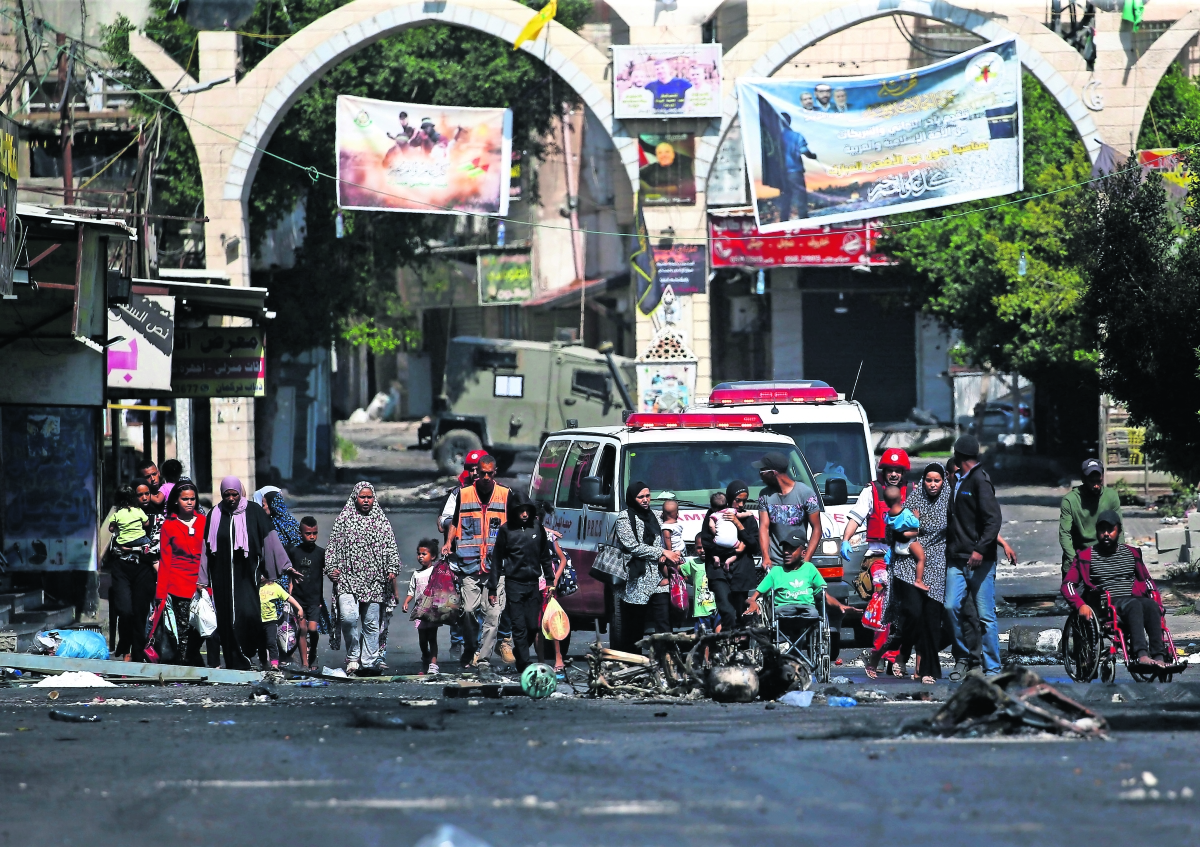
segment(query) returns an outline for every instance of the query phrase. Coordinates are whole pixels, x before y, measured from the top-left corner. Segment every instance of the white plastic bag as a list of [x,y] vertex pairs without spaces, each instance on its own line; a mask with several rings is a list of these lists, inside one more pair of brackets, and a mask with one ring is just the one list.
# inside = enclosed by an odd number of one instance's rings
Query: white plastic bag
[[194,629],[204,638],[211,636],[216,631],[217,623],[215,609],[210,596],[207,591],[200,589],[192,601],[189,617],[189,624]]

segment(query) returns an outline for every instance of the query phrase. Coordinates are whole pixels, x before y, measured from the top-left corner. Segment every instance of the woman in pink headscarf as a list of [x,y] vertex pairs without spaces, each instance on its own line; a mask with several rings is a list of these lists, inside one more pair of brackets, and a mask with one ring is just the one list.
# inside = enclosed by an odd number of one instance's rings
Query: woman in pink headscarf
[[[217,616],[217,630],[226,669],[250,669],[252,656],[262,647],[263,632],[257,574],[264,572],[269,580],[274,581],[290,567],[290,562],[270,518],[260,506],[247,499],[244,487],[238,478],[229,475],[221,481],[219,506],[208,516],[204,551],[197,586],[211,591]],[[210,654],[209,665],[215,667],[215,657]]]

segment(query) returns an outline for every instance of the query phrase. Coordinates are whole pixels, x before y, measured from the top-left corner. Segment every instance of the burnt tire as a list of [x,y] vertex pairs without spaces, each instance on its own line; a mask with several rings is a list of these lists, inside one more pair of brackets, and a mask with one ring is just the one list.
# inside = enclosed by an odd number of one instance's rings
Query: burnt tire
[[610,617],[608,631],[610,648],[618,650],[625,650],[627,626],[623,619],[621,611],[621,599],[617,596],[613,596],[613,608]]
[[478,435],[472,431],[460,429],[453,429],[438,438],[434,446],[433,455],[440,473],[445,476],[455,476],[463,470],[463,461],[467,454],[474,450],[482,450],[482,442]]

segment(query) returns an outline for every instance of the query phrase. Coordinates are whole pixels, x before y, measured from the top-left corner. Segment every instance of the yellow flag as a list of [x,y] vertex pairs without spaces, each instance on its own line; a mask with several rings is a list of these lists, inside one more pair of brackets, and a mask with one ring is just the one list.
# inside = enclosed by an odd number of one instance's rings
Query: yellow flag
[[521,31],[514,42],[513,49],[518,49],[522,43],[528,40],[532,40],[537,38],[547,23],[555,17],[557,9],[557,0],[551,0],[531,18]]

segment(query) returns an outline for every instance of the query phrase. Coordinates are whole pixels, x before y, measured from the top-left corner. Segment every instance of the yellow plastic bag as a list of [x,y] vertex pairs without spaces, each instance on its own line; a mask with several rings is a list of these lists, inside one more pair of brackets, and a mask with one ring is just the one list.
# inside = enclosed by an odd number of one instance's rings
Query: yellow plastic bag
[[568,616],[556,599],[553,595],[547,603],[542,620],[542,633],[548,639],[557,641],[565,639],[570,633],[570,625]]

